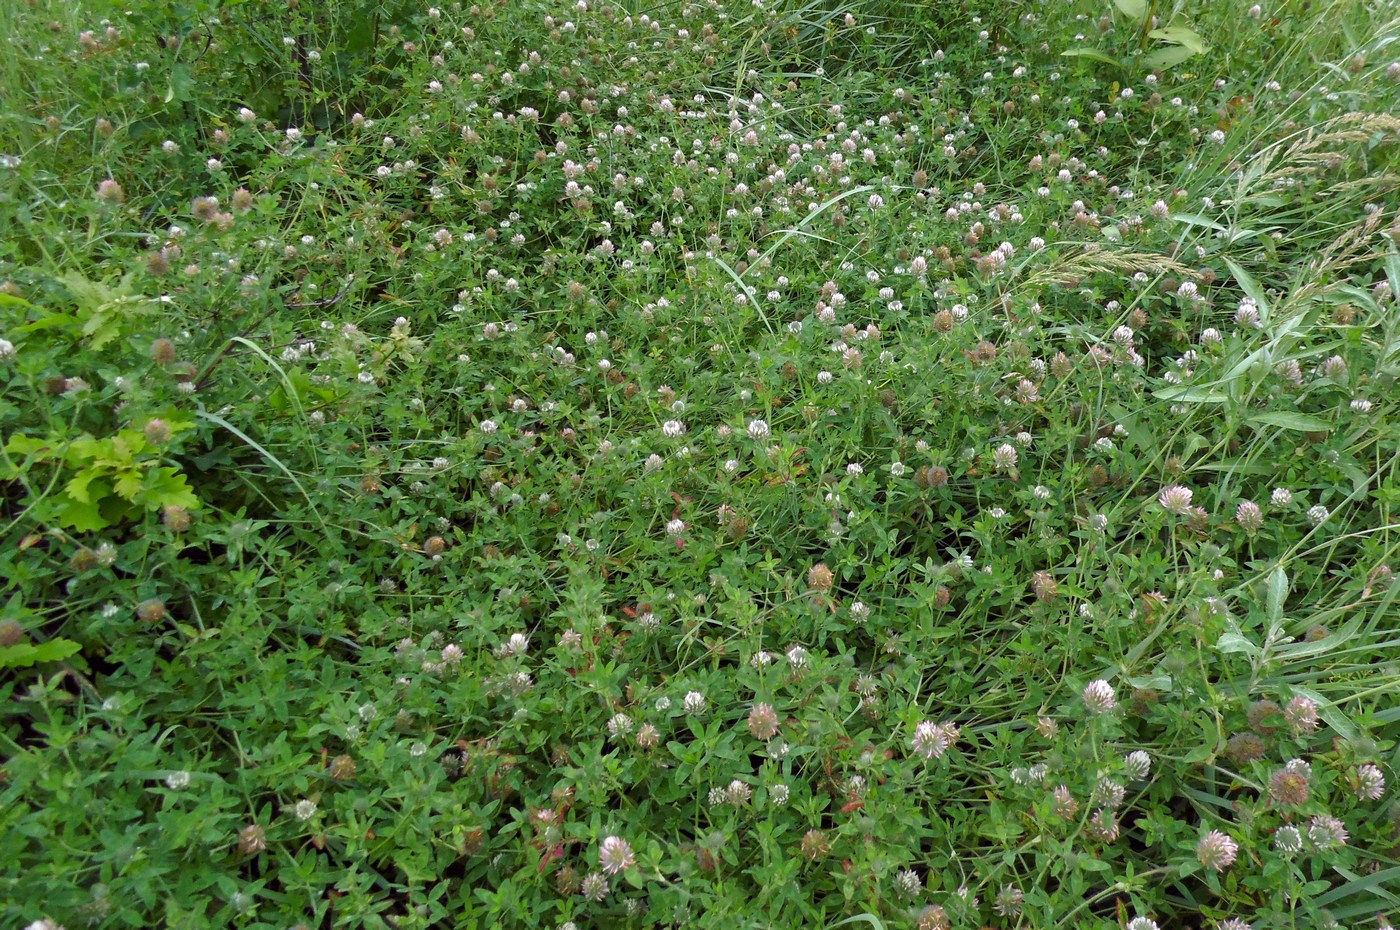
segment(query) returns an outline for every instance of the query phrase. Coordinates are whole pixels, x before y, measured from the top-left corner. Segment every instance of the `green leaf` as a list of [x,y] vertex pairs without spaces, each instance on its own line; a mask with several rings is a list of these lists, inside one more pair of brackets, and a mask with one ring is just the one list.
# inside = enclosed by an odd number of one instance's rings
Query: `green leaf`
[[190,486],[187,477],[175,467],[159,467],[147,473],[142,501],[150,510],[168,506],[181,507],[188,510],[198,508],[200,503]]
[[1276,623],[1282,619],[1284,605],[1290,588],[1288,576],[1280,565],[1268,577],[1266,601],[1268,615],[1271,621]]
[[1137,21],[1141,21],[1146,17],[1147,11],[1147,0],[1113,0],[1115,7],[1125,15]]
[[1203,38],[1193,30],[1180,26],[1169,26],[1164,28],[1154,29],[1148,33],[1149,37],[1172,43],[1189,49],[1196,54],[1205,53],[1206,47]]
[[1223,232],[1227,230],[1226,226],[1201,215],[1189,213],[1171,213],[1170,217],[1173,221],[1193,226],[1202,226]]
[[142,488],[142,471],[136,467],[122,470],[115,478],[114,489],[119,496],[128,501],[134,501]]
[[96,469],[84,469],[67,482],[64,488],[65,494],[73,500],[79,503],[86,504],[92,501],[90,486],[94,480],[102,476]]
[[59,507],[58,518],[60,526],[69,527],[81,532],[90,532],[104,529],[111,524],[102,516],[98,502],[81,502],[65,498]]
[[1078,47],[1062,51],[1061,56],[1066,57],[1077,57],[1086,58],[1119,68],[1123,67],[1121,62],[1106,55],[1098,50],[1086,47]]
[[1397,899],[1384,890],[1388,887],[1400,887],[1400,867],[1391,867],[1370,874],[1364,877],[1344,872],[1351,880],[1338,886],[1314,899],[1313,903],[1320,907],[1329,906],[1366,891],[1376,897],[1395,903]]
[[1225,263],[1246,295],[1254,301],[1258,308],[1262,320],[1267,321],[1269,317],[1269,306],[1267,296],[1257,280],[1235,261],[1228,257],[1222,257]]
[[12,456],[26,457],[37,455],[42,460],[48,458],[59,444],[51,440],[32,437],[17,433],[10,437],[5,446],[5,450]]
[[1221,635],[1217,641],[1216,646],[1218,651],[1225,654],[1243,653],[1255,659],[1260,653],[1260,648],[1237,632],[1229,632]]
[[1206,386],[1188,388],[1166,388],[1154,390],[1153,395],[1160,399],[1169,402],[1202,403],[1226,403],[1231,399],[1228,394],[1212,390]]
[[76,641],[60,638],[56,638],[40,644],[20,643],[0,648],[0,668],[28,667],[40,663],[61,661],[77,653],[81,647]]
[[1164,70],[1172,68],[1194,56],[1196,52],[1186,46],[1176,45],[1160,49],[1143,56],[1142,61],[1149,68],[1153,70]]
[[1249,414],[1245,419],[1246,423],[1257,426],[1269,426],[1304,432],[1328,432],[1333,424],[1316,416],[1295,411],[1260,411]]
[[31,322],[16,328],[15,332],[26,333],[39,332],[45,330],[59,328],[70,328],[77,324],[76,318],[70,314],[58,312],[47,312],[42,316]]

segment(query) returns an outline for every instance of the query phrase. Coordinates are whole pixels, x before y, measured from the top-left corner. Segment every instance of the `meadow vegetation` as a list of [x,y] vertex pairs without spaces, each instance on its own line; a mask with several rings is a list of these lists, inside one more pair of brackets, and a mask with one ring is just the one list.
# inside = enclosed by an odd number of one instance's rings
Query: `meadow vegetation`
[[26,0],[0,13],[0,923],[7,927],[464,928],[1266,928],[1388,927],[1400,914],[1400,250],[1400,12],[1378,0],[949,0],[480,0],[476,3]]

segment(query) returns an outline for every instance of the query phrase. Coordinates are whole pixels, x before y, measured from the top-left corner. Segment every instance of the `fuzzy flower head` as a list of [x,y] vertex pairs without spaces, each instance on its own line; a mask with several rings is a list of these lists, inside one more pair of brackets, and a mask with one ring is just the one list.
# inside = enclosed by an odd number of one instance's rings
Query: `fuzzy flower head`
[[1310,795],[1309,779],[1305,773],[1286,768],[1278,771],[1271,777],[1269,789],[1270,798],[1278,805],[1286,807],[1300,806],[1307,803]]
[[1114,710],[1116,706],[1116,695],[1111,685],[1106,680],[1101,679],[1090,682],[1085,688],[1082,696],[1086,708],[1090,714],[1097,715],[1105,714]]
[[107,178],[100,182],[96,190],[95,197],[101,202],[111,204],[119,204],[125,201],[125,194],[120,184],[113,179]]
[[929,760],[939,757],[956,742],[959,732],[957,727],[950,723],[936,723],[932,721],[922,721],[917,727],[911,742],[911,746],[914,753]]
[[1069,788],[1062,784],[1055,788],[1053,792],[1052,809],[1056,816],[1067,821],[1075,818],[1079,808],[1079,803],[1073,796]]
[[1139,750],[1128,753],[1124,760],[1124,773],[1133,780],[1140,781],[1148,779],[1151,769],[1151,757],[1144,751]]
[[618,836],[608,836],[602,841],[599,851],[599,862],[603,871],[610,875],[615,875],[635,865],[635,857],[629,844]]
[[1238,843],[1227,834],[1220,831],[1213,830],[1200,840],[1196,849],[1196,854],[1200,863],[1207,868],[1217,872],[1222,872],[1235,862],[1238,852]]
[[1318,712],[1316,703],[1306,697],[1300,695],[1292,698],[1284,708],[1284,717],[1290,728],[1298,733],[1310,733],[1316,729],[1318,721]]
[[1190,514],[1193,492],[1189,489],[1180,485],[1169,485],[1160,492],[1158,502],[1163,509],[1170,513],[1182,516]]
[[750,732],[756,739],[767,740],[775,736],[779,728],[779,719],[773,707],[766,703],[757,703],[753,707],[748,718],[748,728]]
[[1018,460],[1018,453],[1015,447],[1007,442],[998,446],[993,453],[993,464],[996,471],[1001,472],[1006,472],[1015,468]]
[[1251,501],[1243,501],[1237,507],[1235,517],[1237,524],[1248,534],[1252,535],[1260,530],[1263,525],[1263,514],[1258,505]]
[[1274,835],[1274,848],[1279,852],[1285,855],[1292,855],[1302,851],[1303,841],[1302,835],[1298,828],[1291,825],[1279,826]]
[[1024,900],[1024,894],[1020,889],[1008,884],[1001,889],[994,900],[993,908],[1000,915],[1004,917],[1015,917],[1020,915]]
[[608,733],[614,742],[620,741],[631,733],[633,729],[633,721],[625,713],[618,713],[608,720],[607,727]]
[[907,900],[911,900],[917,896],[922,887],[922,882],[915,870],[903,870],[896,874],[893,884],[896,895]]
[[587,899],[596,902],[601,902],[606,898],[610,890],[607,877],[601,873],[595,872],[586,876],[582,881],[581,892]]
[[1346,845],[1349,839],[1349,833],[1344,823],[1338,818],[1328,815],[1320,815],[1311,818],[1307,832],[1308,839],[1321,850],[1335,849]]
[[705,696],[701,693],[697,691],[691,691],[686,694],[683,703],[683,707],[686,713],[692,715],[698,715],[704,712],[707,702]]
[[1355,773],[1354,784],[1355,791],[1359,799],[1374,801],[1378,800],[1383,796],[1386,784],[1385,777],[1380,768],[1372,763],[1359,765]]

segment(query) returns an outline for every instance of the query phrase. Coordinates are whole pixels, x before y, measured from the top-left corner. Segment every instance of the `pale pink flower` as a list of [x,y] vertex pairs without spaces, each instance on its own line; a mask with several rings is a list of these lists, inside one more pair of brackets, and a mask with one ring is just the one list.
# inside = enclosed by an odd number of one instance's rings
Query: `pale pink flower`
[[599,858],[600,865],[605,872],[611,875],[615,875],[629,868],[635,864],[635,857],[632,850],[626,841],[616,836],[608,836],[600,843]]
[[1103,714],[1112,711],[1116,706],[1116,695],[1111,685],[1105,680],[1100,679],[1090,682],[1083,691],[1083,700],[1088,711],[1092,714]]
[[1213,830],[1199,841],[1196,852],[1198,859],[1203,866],[1217,872],[1222,872],[1234,862],[1238,853],[1238,845],[1234,839],[1222,832]]
[[1190,512],[1193,494],[1191,490],[1181,485],[1169,485],[1162,490],[1159,496],[1159,504],[1168,512],[1179,515],[1186,515]]

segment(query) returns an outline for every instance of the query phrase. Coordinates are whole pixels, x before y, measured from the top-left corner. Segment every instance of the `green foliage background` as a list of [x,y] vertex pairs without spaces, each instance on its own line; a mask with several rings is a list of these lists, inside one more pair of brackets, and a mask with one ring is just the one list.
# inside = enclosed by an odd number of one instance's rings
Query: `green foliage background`
[[[1395,585],[1400,346],[1396,22],[1386,4],[812,2],[624,4],[193,3],[75,4],[38,1],[0,7],[9,54],[0,57],[0,585],[0,912],[6,925],[236,927],[1027,927],[1366,926],[1397,907],[1400,586]],[[1216,829],[1238,844],[1229,868],[1206,868],[1197,844]],[[917,733],[926,720],[958,726],[956,743],[927,759]],[[608,875],[598,851],[608,835],[626,840],[636,861]],[[1094,680],[1110,683],[1118,706],[1095,716],[1082,695]],[[1302,796],[1279,781],[1291,759],[1307,763]],[[766,738],[756,705],[772,706],[778,733]]]

